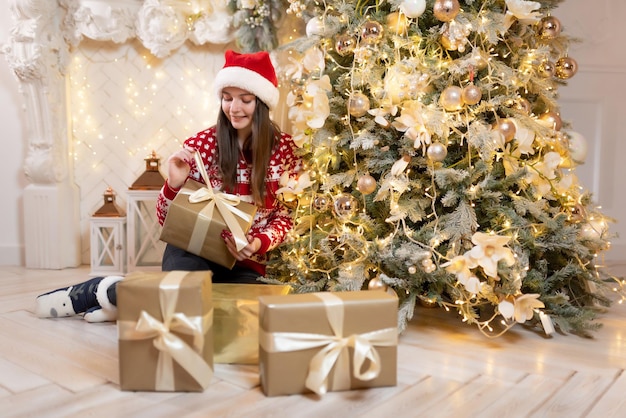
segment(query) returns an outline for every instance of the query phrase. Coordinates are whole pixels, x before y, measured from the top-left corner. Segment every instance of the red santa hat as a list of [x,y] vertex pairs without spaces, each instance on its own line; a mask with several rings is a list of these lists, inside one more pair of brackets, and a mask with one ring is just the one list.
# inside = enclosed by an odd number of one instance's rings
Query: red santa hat
[[277,77],[268,52],[264,51],[254,53],[242,54],[230,50],[225,51],[225,66],[218,72],[214,81],[215,89],[219,98],[224,87],[235,87],[243,89],[252,93],[263,102],[271,109],[275,108],[278,102],[279,94]]

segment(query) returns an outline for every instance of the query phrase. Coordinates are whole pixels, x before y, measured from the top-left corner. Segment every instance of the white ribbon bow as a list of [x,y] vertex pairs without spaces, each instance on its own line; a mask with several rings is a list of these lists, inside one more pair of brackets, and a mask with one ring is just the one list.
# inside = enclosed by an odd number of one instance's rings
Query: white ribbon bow
[[189,193],[189,203],[195,203],[208,202],[206,206],[198,213],[198,220],[194,226],[187,250],[194,253],[198,253],[202,247],[209,227],[209,222],[199,222],[201,217],[207,220],[212,219],[213,211],[216,206],[224,221],[231,232],[235,240],[237,250],[240,251],[249,244],[245,233],[234,216],[237,216],[249,223],[252,219],[251,215],[236,207],[240,202],[239,196],[218,191],[212,189],[210,181],[202,160],[198,151],[195,151],[194,156],[196,166],[200,174],[206,183],[206,187],[203,187],[193,192]]
[[[344,337],[343,332],[344,307],[343,302],[339,297],[329,292],[312,293],[324,302],[328,321],[333,331],[334,335],[292,332],[265,332],[262,328],[259,332],[260,344],[266,352],[284,352],[301,350],[324,346],[311,360],[305,386],[319,395],[326,393],[328,386],[328,378],[331,370],[335,367],[335,371],[331,388],[335,390],[344,390],[350,388],[350,363],[348,347],[354,348],[352,375],[359,380],[368,381],[379,376],[381,368],[381,360],[375,346],[392,346],[397,345],[397,328],[393,327]],[[366,359],[371,361],[366,371],[361,372]]]
[[[203,388],[208,386],[213,374],[213,370],[200,354],[203,350],[204,340],[204,335],[213,322],[212,318],[213,310],[203,316],[188,316],[184,314],[174,312],[178,298],[178,292],[181,282],[188,272],[180,271],[171,271],[163,278],[159,286],[159,295],[161,311],[163,318],[162,322],[142,309],[138,321],[118,321],[119,338],[123,340],[153,339],[153,345],[159,352],[155,382],[155,391],[175,391],[173,364],[173,360],[190,374],[195,381]],[[178,336],[172,333],[174,331],[193,336],[193,348]]]

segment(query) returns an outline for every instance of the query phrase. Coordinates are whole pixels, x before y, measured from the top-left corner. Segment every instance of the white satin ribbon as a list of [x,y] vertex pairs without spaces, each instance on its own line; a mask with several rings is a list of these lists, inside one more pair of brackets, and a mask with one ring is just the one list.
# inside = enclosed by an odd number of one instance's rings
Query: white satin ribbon
[[[311,293],[321,299],[325,307],[328,321],[333,331],[334,335],[292,332],[267,332],[263,329],[259,329],[259,339],[261,347],[266,351],[271,353],[295,351],[324,346],[311,360],[305,386],[319,395],[326,393],[328,386],[328,377],[331,370],[335,368],[333,380],[330,387],[334,390],[345,390],[350,388],[349,346],[354,349],[352,375],[359,380],[368,381],[379,376],[381,368],[381,360],[375,346],[392,346],[397,345],[397,328],[393,327],[377,330],[361,334],[354,334],[343,337],[344,307],[343,301],[337,296],[329,292]],[[370,360],[369,366],[366,371],[361,371],[366,359]]]
[[[147,312],[142,309],[138,321],[118,321],[118,327],[119,339],[124,340],[153,339],[153,345],[159,352],[155,382],[155,391],[175,391],[173,360],[177,363],[193,377],[196,382],[203,388],[208,387],[214,371],[201,355],[204,343],[204,335],[212,325],[213,310],[203,316],[188,316],[184,314],[175,312],[180,284],[188,272],[180,271],[171,271],[163,278],[159,285],[159,293],[161,312],[163,319],[162,323]],[[192,348],[172,331],[193,336]]]
[[194,253],[198,253],[202,247],[209,227],[209,222],[212,218],[215,205],[235,239],[237,251],[241,251],[248,243],[245,233],[235,218],[236,215],[249,223],[253,220],[251,215],[236,207],[240,202],[239,196],[218,191],[213,189],[199,152],[195,150],[194,159],[198,170],[207,185],[193,192],[180,191],[189,194],[189,203],[195,203],[208,202],[204,208],[199,212],[198,217],[191,236],[187,250]]

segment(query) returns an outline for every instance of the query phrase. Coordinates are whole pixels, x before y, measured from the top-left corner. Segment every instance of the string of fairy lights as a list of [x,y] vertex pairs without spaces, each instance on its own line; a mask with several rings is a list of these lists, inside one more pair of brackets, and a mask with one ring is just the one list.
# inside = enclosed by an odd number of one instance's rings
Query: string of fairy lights
[[[347,17],[327,2],[314,2],[320,10],[307,24],[307,34],[320,36],[316,47],[323,51],[327,68],[309,68],[301,80],[293,80],[294,104],[304,112],[327,110],[307,88],[335,70],[348,79],[346,92],[333,92],[344,97],[347,111],[341,121],[345,128],[340,134],[324,136],[318,126],[296,126],[295,136],[304,137],[308,167],[315,189],[311,195],[299,202],[297,224],[289,240],[296,243],[287,254],[287,258],[296,260],[298,271],[290,274],[294,282],[319,273],[329,281],[334,280],[343,285],[351,280],[354,288],[402,288],[402,279],[383,278],[377,265],[368,258],[374,244],[382,252],[400,235],[421,249],[406,266],[405,277],[421,271],[429,273],[450,261],[450,254],[455,254],[454,246],[441,253],[437,247],[448,238],[438,230],[436,172],[446,156],[446,148],[454,144],[467,144],[467,162],[471,168],[475,152],[493,152],[511,170],[527,170],[537,193],[532,197],[530,188],[520,188],[515,194],[529,200],[541,201],[548,193],[566,209],[569,222],[582,224],[581,238],[604,243],[593,250],[595,261],[592,265],[580,259],[574,260],[599,279],[599,270],[604,267],[599,257],[610,245],[607,220],[598,206],[590,213],[584,213],[583,188],[576,183],[574,167],[582,162],[567,158],[570,135],[560,117],[556,96],[556,79],[570,79],[577,71],[577,62],[567,55],[566,45],[555,40],[560,35],[560,23],[556,17],[547,15],[539,23],[536,42],[523,48],[495,49],[481,36],[470,37],[469,20],[455,22],[459,2],[436,0],[435,5],[456,3],[456,13],[448,16],[449,8],[436,17],[445,22],[439,37],[443,50],[427,46],[432,40],[409,34],[406,28],[415,21],[401,12],[389,13],[385,26],[364,11],[358,27],[348,25],[349,31],[327,35],[324,24],[346,27]],[[443,135],[434,125],[422,124],[421,130],[411,133],[429,160],[430,181],[416,186],[407,167],[411,157],[403,157],[393,165],[402,176],[361,182],[368,170],[354,152],[350,166],[342,173],[337,173],[337,163],[346,157],[338,142],[358,148],[367,130],[359,127],[359,119],[370,114],[383,126],[406,110],[406,98],[418,103],[429,92],[428,84],[450,73],[454,83],[443,89],[438,103],[422,103],[416,113],[438,114],[438,124],[450,129]],[[481,331],[493,337],[493,321],[500,321],[498,336],[516,323],[515,319],[503,319],[497,310],[490,318],[478,320],[475,309],[485,300],[459,282],[455,284],[454,301],[436,300],[443,308],[457,310],[463,321],[475,323]],[[423,194],[431,203],[424,220],[433,224],[433,238],[425,243],[413,240],[411,231],[405,220],[407,208],[402,206],[401,196],[412,187],[422,187]],[[366,238],[371,215],[364,199],[378,187],[387,191],[375,197],[388,205],[391,215],[386,221],[394,226],[389,234],[371,241]],[[503,279],[517,287],[529,269],[528,262],[513,254],[515,264],[498,278],[485,280],[490,286]],[[484,228],[485,234],[510,236],[510,247],[518,246],[519,230],[503,213],[496,228]],[[478,145],[472,144],[473,122],[490,113],[496,118],[493,126],[478,133],[492,138]],[[525,149],[526,143],[514,150],[511,144],[517,132],[521,139],[529,129],[517,120],[533,119],[533,150]],[[484,86],[501,85],[512,98],[506,102],[482,93],[475,85],[475,80]],[[543,107],[532,108],[526,97],[531,80],[542,93]],[[462,64],[449,58],[446,50],[472,51]],[[289,0],[291,13],[301,15],[306,9],[306,1]],[[523,116],[517,118],[504,118],[497,111],[503,104]],[[477,19],[486,27],[494,24],[486,8],[479,11]],[[385,31],[391,31],[393,49],[377,46]],[[516,72],[501,63],[513,53],[519,64]],[[550,318],[542,311],[534,307],[546,331],[551,327]],[[334,58],[335,54],[354,57],[349,67],[342,66]],[[531,224],[530,228],[536,240],[545,234],[542,224]],[[614,277],[620,304],[624,299],[624,281]],[[386,66],[385,77],[373,77],[372,64]],[[345,190],[355,186],[362,194],[361,202]],[[430,67],[421,74],[414,70],[426,61]],[[532,307],[534,302],[528,297],[521,295],[520,302]],[[380,148],[381,159],[388,148],[375,142],[370,146]],[[471,184],[468,195],[476,194],[480,184]],[[370,96],[375,100],[377,108],[370,110]],[[419,295],[425,302],[434,303],[427,295]],[[403,1],[399,5],[422,3],[418,1]],[[303,231],[308,240],[297,242]],[[366,84],[369,97],[359,89]],[[473,78],[483,69],[480,81]],[[341,262],[328,262],[333,255]],[[446,112],[436,113],[442,106]]]
[[126,191],[145,167],[145,158],[154,151],[163,159],[179,148],[186,137],[206,127],[216,119],[218,103],[213,91],[211,70],[215,58],[200,50],[187,51],[186,45],[166,60],[158,60],[136,42],[100,49],[100,44],[83,42],[75,51],[68,69],[70,134],[72,139],[71,156],[73,160],[75,181],[80,190],[80,209],[82,248],[89,248],[89,218],[101,202],[102,194],[109,186],[114,190],[119,204],[123,205],[126,200]]

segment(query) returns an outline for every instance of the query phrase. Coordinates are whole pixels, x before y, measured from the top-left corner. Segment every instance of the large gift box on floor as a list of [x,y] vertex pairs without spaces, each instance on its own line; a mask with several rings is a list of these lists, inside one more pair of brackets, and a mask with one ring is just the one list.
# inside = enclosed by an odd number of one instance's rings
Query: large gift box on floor
[[379,291],[327,292],[260,297],[259,316],[259,367],[262,390],[268,396],[285,395],[312,391],[321,395],[328,390],[332,391],[397,385],[397,315],[398,301],[396,296]]
[[149,273],[133,272],[117,284],[120,384],[121,390],[146,391],[203,391],[210,383],[213,373],[213,358],[211,276],[210,271],[194,272],[173,271]]
[[284,295],[291,292],[291,287],[286,285],[214,283],[213,288],[214,320],[213,332],[214,344],[214,363],[258,364],[258,354],[259,296]]
[[171,203],[160,236],[161,240],[229,268],[233,267],[236,261],[227,248],[221,234],[223,230],[229,230],[234,236],[241,248],[248,244],[246,234],[250,227],[257,209],[255,205],[242,201],[238,201],[238,197],[209,189],[202,183],[189,179]]

